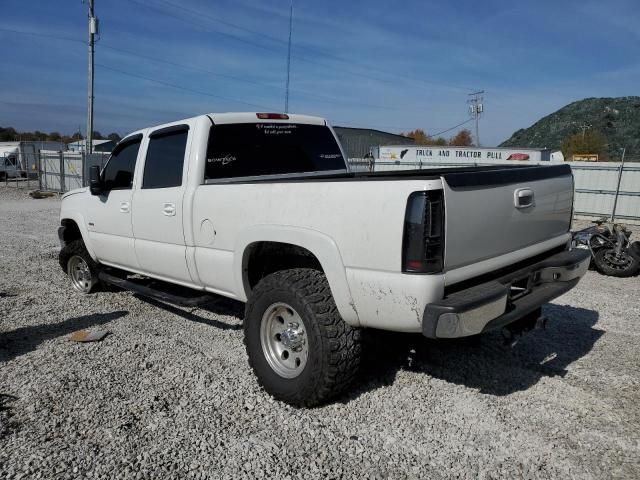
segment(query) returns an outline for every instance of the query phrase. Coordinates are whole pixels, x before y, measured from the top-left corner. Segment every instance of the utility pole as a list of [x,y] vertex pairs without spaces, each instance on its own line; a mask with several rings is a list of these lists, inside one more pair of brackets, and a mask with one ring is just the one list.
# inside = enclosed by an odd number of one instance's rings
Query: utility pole
[[476,143],[478,147],[480,147],[479,124],[479,119],[483,112],[483,97],[484,91],[478,91],[470,94],[469,95],[470,98],[467,103],[469,104],[469,111],[471,116],[475,121],[475,131]]
[[285,107],[284,112],[288,114],[289,94],[290,75],[291,53],[292,29],[293,5],[293,0],[290,0],[290,11],[289,32],[288,43],[287,66],[286,91],[285,92]]
[[582,125],[578,126],[578,128],[582,129],[582,139],[584,142],[585,134],[586,130],[592,128],[592,126],[593,125],[584,123]]
[[98,21],[94,14],[94,0],[88,0],[89,7],[88,22],[89,39],[88,44],[88,104],[87,127],[85,146],[85,153],[89,154],[92,153],[93,127],[93,112],[94,90],[94,52],[95,36],[98,30]]

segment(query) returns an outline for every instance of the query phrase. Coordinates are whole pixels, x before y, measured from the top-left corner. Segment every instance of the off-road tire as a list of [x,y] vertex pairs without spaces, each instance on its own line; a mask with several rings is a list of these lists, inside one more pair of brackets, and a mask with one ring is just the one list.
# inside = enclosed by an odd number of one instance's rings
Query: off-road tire
[[636,275],[640,270],[640,259],[634,254],[627,250],[626,255],[630,258],[630,262],[626,268],[622,269],[611,266],[605,259],[605,254],[612,249],[602,248],[597,250],[593,260],[597,270],[601,273],[605,275],[622,278]]
[[[361,330],[348,325],[341,317],[334,302],[326,277],[320,270],[297,268],[277,272],[264,277],[254,289],[246,305],[244,324],[244,340],[250,365],[263,389],[277,399],[298,407],[311,407],[321,404],[343,392],[352,382],[359,368],[362,348],[361,343]],[[260,337],[260,329],[265,311],[272,305],[281,301],[291,306],[300,315],[306,330],[309,351],[306,365],[297,377],[288,379],[277,374],[266,360]]]
[[69,275],[68,268],[69,260],[76,255],[82,258],[88,266],[92,276],[95,280],[91,288],[86,293],[90,293],[95,291],[100,287],[101,283],[98,279],[98,274],[100,270],[100,266],[92,259],[86,248],[82,239],[79,239],[66,243],[59,253],[58,261],[65,274]]

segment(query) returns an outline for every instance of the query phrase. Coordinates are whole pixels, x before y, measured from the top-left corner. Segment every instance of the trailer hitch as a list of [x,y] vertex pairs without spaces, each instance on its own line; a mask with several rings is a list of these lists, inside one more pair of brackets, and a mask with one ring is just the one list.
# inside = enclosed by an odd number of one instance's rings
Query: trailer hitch
[[501,332],[503,338],[504,344],[512,347],[516,345],[520,338],[525,334],[535,329],[546,329],[547,317],[542,315],[542,309],[538,308],[516,321],[504,327]]

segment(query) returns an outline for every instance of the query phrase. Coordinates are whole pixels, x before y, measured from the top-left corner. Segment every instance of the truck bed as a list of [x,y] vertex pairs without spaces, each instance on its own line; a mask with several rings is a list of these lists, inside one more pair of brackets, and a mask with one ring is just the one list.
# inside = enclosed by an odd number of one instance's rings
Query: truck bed
[[277,175],[271,175],[260,177],[214,180],[207,180],[207,184],[225,183],[230,184],[295,182],[358,181],[386,181],[409,180],[431,180],[444,177],[451,187],[464,186],[496,185],[539,180],[571,174],[571,166],[564,164],[559,165],[519,165],[507,166],[506,165],[437,168],[376,172],[348,172],[321,174],[310,173]]

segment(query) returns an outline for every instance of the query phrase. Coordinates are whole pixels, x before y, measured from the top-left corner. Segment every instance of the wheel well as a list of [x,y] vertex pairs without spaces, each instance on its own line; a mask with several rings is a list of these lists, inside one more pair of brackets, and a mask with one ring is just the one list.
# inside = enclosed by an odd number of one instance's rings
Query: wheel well
[[70,219],[63,219],[60,224],[65,227],[64,229],[63,236],[62,240],[67,244],[74,240],[81,239],[82,237],[80,230],[76,222]]
[[305,248],[292,244],[277,242],[256,242],[248,247],[245,254],[244,273],[245,285],[249,291],[253,289],[258,282],[267,275],[283,270],[294,268],[308,268],[323,271],[321,264],[314,254]]

